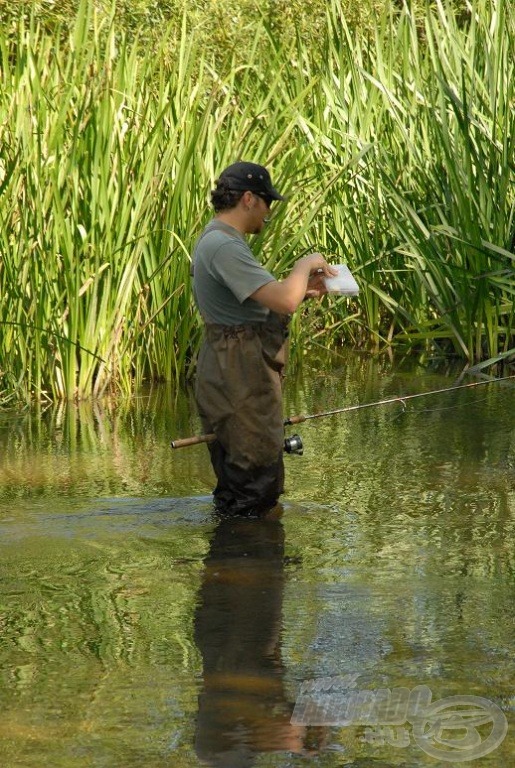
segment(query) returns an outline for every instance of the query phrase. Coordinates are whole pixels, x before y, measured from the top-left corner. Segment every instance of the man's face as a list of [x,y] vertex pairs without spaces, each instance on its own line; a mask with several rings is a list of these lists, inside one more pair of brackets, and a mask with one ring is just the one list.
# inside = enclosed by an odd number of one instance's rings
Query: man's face
[[259,234],[267,222],[266,221],[270,215],[271,200],[252,192],[252,201],[249,210],[248,234]]

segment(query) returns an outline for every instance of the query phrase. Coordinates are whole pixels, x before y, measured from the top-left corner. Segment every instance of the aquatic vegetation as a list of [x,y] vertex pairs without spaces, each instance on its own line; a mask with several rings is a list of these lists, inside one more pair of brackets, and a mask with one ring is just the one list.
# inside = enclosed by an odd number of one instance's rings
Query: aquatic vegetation
[[115,13],[101,17],[87,1],[81,3],[63,45],[63,29],[51,30],[23,17],[13,31],[0,33],[0,142],[0,289],[5,299],[0,308],[0,399],[86,398],[114,391],[129,392],[146,380],[176,379],[191,372],[201,331],[189,288],[190,252],[197,233],[209,216],[209,191],[219,169],[240,156],[271,164],[277,184],[290,199],[253,247],[280,277],[304,251],[317,247],[335,262],[347,261],[362,289],[357,300],[331,298],[303,310],[302,322],[293,322],[292,346],[299,354],[313,341],[329,347],[344,343],[380,347],[396,343],[437,347],[476,363],[513,356],[515,199],[512,182],[514,141],[514,12],[506,0],[473,3],[468,14],[457,13],[439,1],[417,17],[408,9],[382,15],[373,38],[349,27],[339,1],[329,3],[325,25],[310,48],[302,35],[280,45],[265,17],[243,64],[228,54],[215,65],[187,18],[174,22],[148,55],[119,27]]

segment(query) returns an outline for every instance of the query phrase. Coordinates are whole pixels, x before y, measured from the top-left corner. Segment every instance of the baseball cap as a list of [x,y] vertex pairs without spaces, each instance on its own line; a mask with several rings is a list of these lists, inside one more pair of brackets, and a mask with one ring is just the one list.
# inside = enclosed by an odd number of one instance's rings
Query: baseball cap
[[219,180],[226,182],[230,189],[245,191],[249,191],[266,196],[272,200],[284,200],[285,198],[273,187],[270,175],[267,169],[263,166],[249,162],[239,161],[226,168],[220,175]]

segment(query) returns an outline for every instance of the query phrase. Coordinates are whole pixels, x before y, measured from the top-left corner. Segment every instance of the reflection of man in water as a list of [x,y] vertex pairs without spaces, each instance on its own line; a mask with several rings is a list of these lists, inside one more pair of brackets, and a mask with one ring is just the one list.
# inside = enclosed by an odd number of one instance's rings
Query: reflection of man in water
[[198,757],[209,765],[227,768],[245,768],[251,766],[259,753],[273,751],[302,752],[305,728],[289,724],[294,704],[287,701],[283,686],[283,668],[280,655],[280,637],[282,614],[283,585],[284,529],[279,519],[248,520],[235,518],[222,520],[218,525],[211,543],[195,619],[195,639],[203,657],[204,688],[200,696],[195,745]]

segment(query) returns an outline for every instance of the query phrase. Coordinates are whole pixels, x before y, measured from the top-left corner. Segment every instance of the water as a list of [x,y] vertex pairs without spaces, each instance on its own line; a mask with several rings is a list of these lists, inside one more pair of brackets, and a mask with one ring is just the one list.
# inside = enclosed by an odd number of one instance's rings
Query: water
[[[205,446],[173,452],[169,440],[199,430],[190,393],[174,399],[163,388],[126,404],[49,409],[43,414],[0,413],[0,752],[2,766],[194,768],[200,765],[340,768],[346,766],[440,766],[477,756],[468,766],[512,766],[515,754],[515,604],[512,597],[515,569],[515,388],[497,384],[406,402],[308,422],[296,428],[305,442],[305,456],[287,457],[287,487],[282,512],[264,521],[216,521],[209,502],[212,479]],[[445,387],[457,382],[450,366],[372,360],[353,354],[347,360],[318,361],[287,383],[285,413],[308,413]],[[413,699],[417,690],[430,697],[418,713],[446,697],[481,697],[486,721],[464,729],[434,730],[424,742],[416,723],[403,720],[391,727],[386,716],[371,724],[344,721],[343,706],[350,692],[401,689]],[[313,711],[303,715],[300,704],[318,705],[318,725]],[[455,699],[452,709],[471,709]]]

